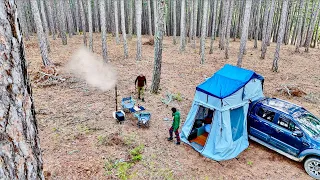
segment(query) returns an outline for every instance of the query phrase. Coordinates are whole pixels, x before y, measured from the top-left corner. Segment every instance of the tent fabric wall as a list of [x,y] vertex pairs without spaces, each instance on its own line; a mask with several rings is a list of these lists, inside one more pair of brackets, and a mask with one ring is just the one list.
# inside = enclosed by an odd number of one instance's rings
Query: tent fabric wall
[[[211,126],[211,130],[208,136],[203,149],[193,148],[206,157],[219,161],[231,159],[236,157],[249,146],[247,128],[247,113],[250,101],[252,101],[264,97],[262,87],[263,77],[257,74],[252,71],[243,69],[229,65],[226,65],[211,77],[197,87],[192,105],[182,129],[180,136],[182,141],[190,145],[192,144],[188,141],[188,137],[193,127],[199,108],[203,107],[215,110],[214,117]],[[230,83],[227,87],[224,80]],[[229,90],[225,90],[224,88],[228,88],[231,86]]]

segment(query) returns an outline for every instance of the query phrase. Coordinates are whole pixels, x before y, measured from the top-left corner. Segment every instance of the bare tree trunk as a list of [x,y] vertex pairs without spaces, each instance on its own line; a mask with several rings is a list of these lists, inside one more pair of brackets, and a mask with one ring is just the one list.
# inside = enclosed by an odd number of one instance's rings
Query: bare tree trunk
[[185,31],[186,27],[185,26],[185,12],[186,10],[185,5],[185,1],[187,0],[181,0],[181,19],[180,23],[181,21],[180,32],[180,52],[186,51],[185,50],[186,41],[185,38],[186,35]]
[[305,48],[305,52],[309,52],[309,48],[311,43],[312,37],[314,30],[318,15],[320,7],[320,2],[317,2],[319,3],[314,5],[317,5],[317,8],[315,8],[311,15],[312,19],[310,21],[310,29],[309,27],[307,35],[306,39]]
[[149,35],[152,36],[152,21],[151,6],[151,0],[147,0],[148,12],[148,23],[149,31]]
[[[14,180],[19,179],[44,179],[43,172],[43,165],[40,146],[40,141],[38,135],[38,131],[34,105],[32,95],[32,91],[28,76],[23,41],[20,33],[21,31],[17,15],[17,8],[14,0],[0,0],[0,20],[1,24],[0,29],[1,45],[0,62],[1,66],[0,71],[1,76],[0,81],[0,96],[1,102],[0,106],[1,120],[1,124],[0,139],[1,143],[0,148],[0,160],[1,164],[0,169],[0,175],[1,179],[10,179]],[[39,21],[40,17],[39,12],[34,14]],[[36,1],[32,1],[33,6],[36,5]]]
[[192,48],[195,48],[196,44],[197,29],[198,13],[198,0],[194,0],[194,7],[193,11],[194,9],[194,14],[193,19],[194,17],[193,21],[194,25],[193,23],[193,39],[192,37],[193,41],[192,44]]
[[304,3],[305,0],[300,0],[299,11],[298,16],[297,14],[298,19],[297,26],[298,27],[297,32],[297,36],[296,47],[295,52],[299,52],[299,50],[301,39],[302,22],[302,15],[303,11]]
[[176,20],[177,20],[176,10],[177,6],[176,8],[176,1],[178,0],[173,0],[173,42],[174,46],[177,42],[176,40],[177,28],[177,24]]
[[89,49],[92,53],[93,51],[93,30],[92,15],[92,7],[91,0],[87,0],[88,10],[88,16],[89,32]]
[[215,25],[217,24],[215,24],[217,13],[216,14],[217,8],[217,0],[214,0],[213,11],[212,25],[211,40],[210,45],[210,49],[209,54],[212,54],[213,52],[213,44],[215,37],[216,32],[215,31]]
[[95,32],[99,32],[99,24],[98,9],[98,2],[100,2],[103,0],[95,0],[93,1],[94,3],[94,13],[93,11],[94,15],[94,21],[95,25],[93,26],[95,26],[94,29]]
[[129,8],[129,21],[128,19],[129,23],[128,21],[129,26],[128,35],[129,40],[133,39],[132,38],[133,30],[133,0],[129,0],[128,2],[129,6],[128,4]]
[[268,25],[266,26],[267,28],[266,30],[264,39],[262,41],[262,49],[261,58],[264,59],[265,57],[265,56],[267,49],[267,45],[269,44],[270,40],[271,33],[273,21],[274,9],[275,3],[274,1],[276,0],[272,0],[269,13],[268,18]]
[[101,1],[100,2],[100,17],[101,29],[102,45],[102,50],[103,60],[106,64],[108,61],[107,47],[106,26],[106,18],[105,1],[103,0]]
[[120,44],[119,34],[119,30],[118,15],[118,0],[114,0],[114,10],[115,24],[115,28],[116,34],[115,32],[116,36],[116,44]]
[[46,2],[48,13],[49,24],[51,33],[54,40],[56,40],[55,32],[56,34],[56,32],[54,24],[52,9],[53,8],[52,4],[53,2],[51,1],[47,1],[49,2]]
[[307,18],[308,14],[309,6],[309,0],[306,0],[305,10],[303,20],[301,32],[301,36],[299,44],[300,44],[300,47],[304,45],[305,44],[305,40],[306,36],[308,30],[307,29],[308,25],[307,27],[308,16]]
[[221,17],[223,21],[222,22],[222,27],[220,33],[220,37],[219,46],[221,50],[224,50],[225,42],[225,38],[227,26],[228,15],[229,5],[229,0],[225,0],[227,1],[223,1],[223,10],[222,17]]
[[141,33],[141,23],[142,7],[142,0],[135,0],[136,4],[135,3],[136,11],[136,24],[137,40],[137,51],[136,60],[139,61],[141,60],[142,56],[142,50]]
[[74,23],[73,21],[71,9],[69,1],[64,1],[64,5],[65,5],[67,12],[66,10],[67,16],[68,26],[69,38],[71,38],[74,33]]
[[314,47],[316,48],[318,46],[319,32],[320,28],[319,30],[320,26],[320,17],[318,20],[318,25],[316,29],[316,33],[314,41]]
[[59,7],[56,9],[59,9],[59,17],[60,35],[62,40],[62,44],[65,45],[67,45],[66,27],[65,17],[63,0],[58,0],[59,2],[58,1]]
[[83,41],[85,46],[87,46],[87,43],[86,30],[85,14],[82,0],[79,1],[80,7],[80,14],[82,26],[83,32]]
[[22,1],[20,0],[15,1],[17,2],[17,9],[18,15],[21,25],[23,34],[27,41],[30,40],[28,28],[26,17],[26,15],[24,9],[24,5]]
[[269,11],[271,4],[267,2],[266,4],[265,2],[266,5],[264,13],[263,25],[262,32],[261,46],[261,50],[262,52],[264,42],[265,42],[266,35],[268,24],[268,18],[270,10]]
[[190,43],[193,37],[193,28],[194,22],[193,24],[194,17],[193,19],[194,15],[194,1],[192,0],[190,0],[190,19],[189,23],[190,21],[189,30],[189,43]]
[[76,24],[75,22],[76,26],[76,32],[79,36],[80,32],[80,21],[79,8],[79,4],[78,0],[74,0],[75,6],[75,18]]
[[207,20],[208,4],[208,0],[204,0],[203,9],[202,25],[201,38],[201,59],[200,64],[204,64],[205,60],[205,42],[206,42],[205,40],[206,36]]
[[259,29],[260,18],[261,4],[261,0],[258,0],[257,8],[258,8],[257,14],[256,16],[255,31],[254,40],[255,38],[254,43],[254,48],[257,48],[257,44],[259,31],[260,27]]
[[128,57],[128,50],[127,43],[126,34],[125,21],[124,6],[124,0],[120,0],[121,12],[121,27],[123,39],[124,56],[124,58],[126,58]]
[[154,34],[158,33],[157,32],[157,20],[158,16],[157,18],[158,14],[157,9],[158,11],[157,6],[157,0],[154,0],[153,6],[154,14]]
[[273,64],[272,69],[275,72],[279,71],[278,70],[278,65],[279,55],[281,43],[282,43],[285,29],[286,22],[287,18],[288,0],[283,0],[282,8],[281,19],[280,23],[278,36],[277,41],[276,51],[275,51]]
[[234,0],[229,0],[229,4],[230,4],[228,15],[227,26],[226,38],[225,53],[225,59],[229,59],[229,47],[230,35],[231,23],[232,19],[233,11]]
[[47,45],[47,49],[50,54],[51,49],[50,51],[50,44],[48,38],[49,34],[49,30],[47,21],[46,17],[45,8],[43,0],[40,0],[40,9],[43,22],[44,23],[42,23],[44,27],[43,29],[45,34],[45,38]]
[[240,45],[240,47],[238,59],[237,66],[241,67],[242,63],[242,60],[244,52],[246,48],[246,44],[248,35],[248,31],[249,21],[251,10],[252,0],[246,0],[246,2],[244,16],[242,30]]
[[157,26],[157,32],[155,35],[154,55],[154,65],[152,81],[151,90],[152,93],[158,93],[158,92],[160,85],[161,72],[162,54],[162,49],[163,51],[162,45],[164,33],[164,0],[157,0],[158,5],[157,3],[158,8],[157,13],[158,11]]
[[293,20],[294,8],[294,4],[293,0],[289,0],[288,7],[288,12],[286,24],[284,36],[284,43],[286,46],[289,42],[291,31],[291,24]]
[[31,4],[31,7],[34,18],[34,20],[36,24],[36,30],[37,32],[40,49],[43,63],[46,66],[48,66],[52,64],[50,60],[49,61],[48,52],[47,46],[48,47],[44,33],[41,20],[39,11],[37,1],[35,0],[30,0]]

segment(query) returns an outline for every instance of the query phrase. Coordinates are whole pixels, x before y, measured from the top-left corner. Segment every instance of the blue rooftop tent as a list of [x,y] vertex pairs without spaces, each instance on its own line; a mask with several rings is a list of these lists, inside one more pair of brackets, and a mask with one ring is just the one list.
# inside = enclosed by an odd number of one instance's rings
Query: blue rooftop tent
[[[247,130],[247,115],[249,103],[262,97],[264,97],[263,92],[263,82],[264,78],[252,71],[227,64],[226,65],[205,81],[196,87],[196,91],[192,105],[182,129],[180,136],[183,142],[188,144],[203,155],[214,160],[218,161],[231,159],[236,157],[249,146]],[[211,121],[210,128],[206,128],[204,124],[200,121],[200,127],[195,126],[195,122],[197,121],[205,118],[210,110],[214,112],[210,117]],[[204,144],[201,145],[195,142],[190,139],[191,135],[195,137],[199,137],[205,133],[207,131],[207,136]]]

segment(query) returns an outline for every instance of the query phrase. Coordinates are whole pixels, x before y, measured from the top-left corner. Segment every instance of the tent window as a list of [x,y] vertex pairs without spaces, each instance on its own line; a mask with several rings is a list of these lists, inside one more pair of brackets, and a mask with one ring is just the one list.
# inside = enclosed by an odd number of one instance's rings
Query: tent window
[[241,137],[243,133],[244,129],[244,112],[243,107],[239,107],[239,108],[231,110],[230,113],[231,125],[232,131],[232,135],[233,141],[235,141]]

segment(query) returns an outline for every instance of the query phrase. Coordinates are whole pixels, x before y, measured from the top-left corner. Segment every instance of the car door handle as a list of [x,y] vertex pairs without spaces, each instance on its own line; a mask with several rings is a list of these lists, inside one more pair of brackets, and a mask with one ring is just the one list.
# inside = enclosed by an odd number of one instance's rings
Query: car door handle
[[276,127],[276,132],[277,132],[280,133],[278,132],[283,132],[283,131],[277,128]]

